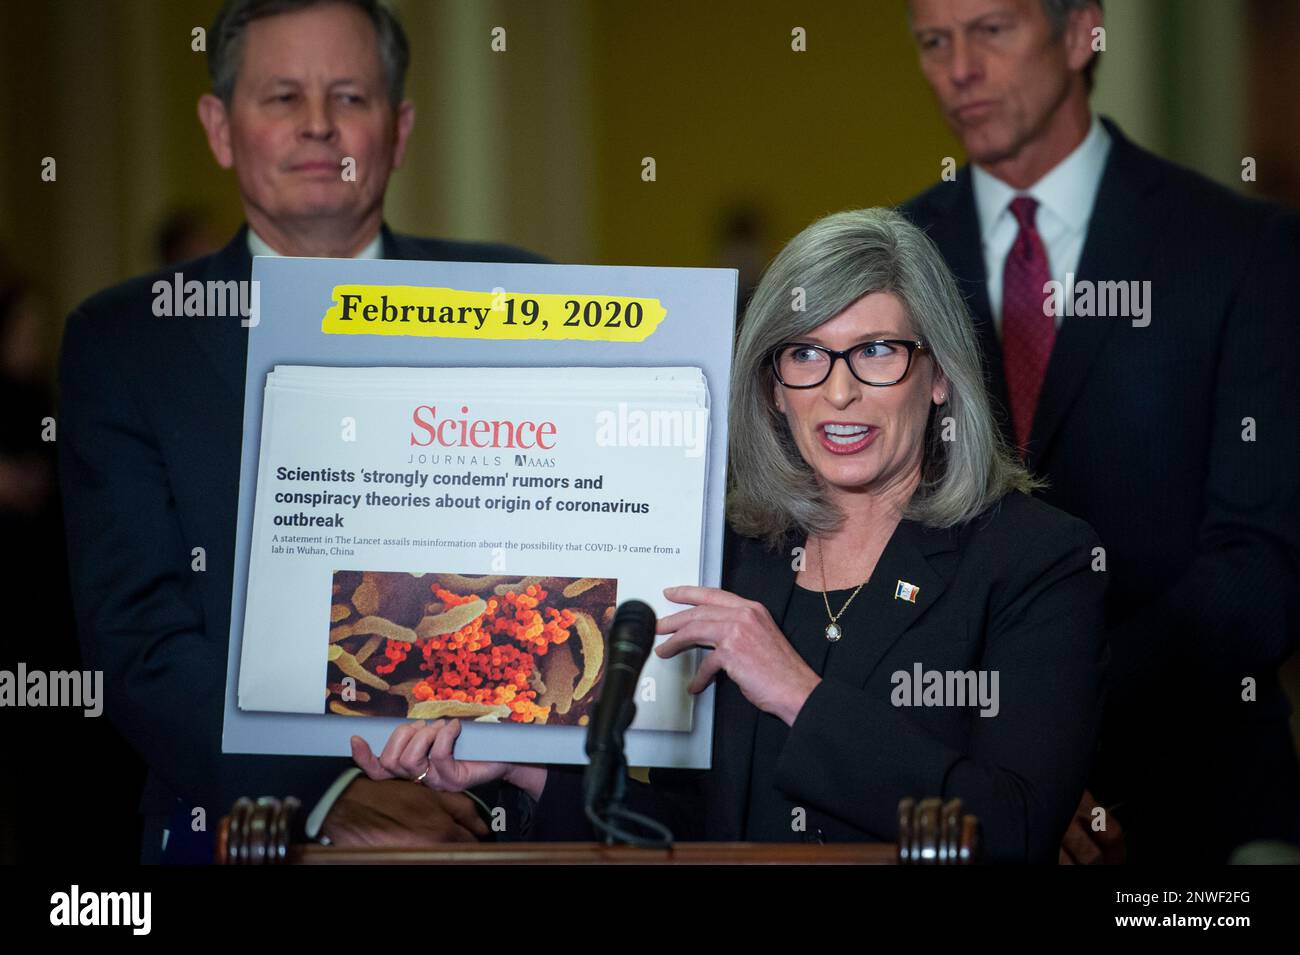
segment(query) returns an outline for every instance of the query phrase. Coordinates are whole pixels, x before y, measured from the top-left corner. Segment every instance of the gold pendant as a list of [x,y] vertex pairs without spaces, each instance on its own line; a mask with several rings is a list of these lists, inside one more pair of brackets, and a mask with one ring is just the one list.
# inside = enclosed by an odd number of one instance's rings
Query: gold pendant
[[836,642],[840,640],[842,635],[842,631],[835,622],[831,622],[825,629],[825,635],[827,640],[831,642]]

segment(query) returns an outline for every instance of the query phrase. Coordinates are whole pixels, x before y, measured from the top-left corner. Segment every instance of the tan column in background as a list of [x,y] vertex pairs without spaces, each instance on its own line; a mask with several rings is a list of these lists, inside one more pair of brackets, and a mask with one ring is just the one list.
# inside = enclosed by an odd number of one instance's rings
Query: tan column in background
[[[417,118],[406,166],[392,179],[386,208],[388,219],[398,230],[456,238],[504,241],[526,246],[560,261],[585,261],[591,251],[591,112],[589,48],[590,18],[587,0],[522,5],[492,0],[406,0],[398,5],[410,38],[413,60],[406,93],[416,104]],[[493,28],[504,27],[506,52],[492,51]],[[509,95],[511,90],[527,89],[528,96]]]
[[1115,118],[1135,142],[1167,158],[1195,169],[1229,187],[1241,190],[1240,163],[1245,151],[1246,124],[1243,107],[1248,91],[1246,86],[1247,8],[1245,0],[1106,0],[1105,9],[1107,45],[1093,98],[1094,108]]
[[59,40],[42,44],[52,58],[50,74],[57,93],[55,113],[47,118],[56,150],[58,183],[46,184],[33,179],[33,187],[46,189],[42,204],[47,214],[45,223],[34,222],[29,225],[41,239],[45,254],[55,265],[50,288],[58,314],[63,315],[92,291],[119,281],[129,273],[128,232],[121,227],[121,213],[130,203],[120,184],[125,164],[138,157],[132,145],[120,137],[122,103],[117,95],[122,79],[118,66],[121,49],[104,38],[121,36],[117,4],[87,3],[65,11],[53,21]]
[[159,223],[167,211],[166,204],[170,190],[173,153],[161,91],[166,88],[166,65],[170,65],[163,55],[163,43],[183,43],[187,38],[180,34],[170,35],[150,3],[129,3],[119,10],[124,19],[125,35],[131,38],[131,48],[123,63],[123,87],[120,107],[127,140],[131,143],[130,155],[122,165],[119,182],[122,222],[125,241],[120,257],[126,261],[130,273],[140,273],[157,267],[153,240]]
[[1181,161],[1239,192],[1248,188],[1241,178],[1241,163],[1246,151],[1247,112],[1243,107],[1248,94],[1246,68],[1248,32],[1246,0],[1190,0],[1190,10],[1184,21],[1186,43],[1179,46],[1174,70],[1187,102],[1197,104],[1194,110],[1179,110],[1176,114],[1180,120],[1175,148]]
[[1160,28],[1159,7],[1148,0],[1110,0],[1104,4],[1104,19],[1106,34],[1106,52],[1101,54],[1092,101],[1095,110],[1114,119],[1135,142],[1157,151],[1165,148],[1164,131],[1158,116],[1161,48],[1158,32]]

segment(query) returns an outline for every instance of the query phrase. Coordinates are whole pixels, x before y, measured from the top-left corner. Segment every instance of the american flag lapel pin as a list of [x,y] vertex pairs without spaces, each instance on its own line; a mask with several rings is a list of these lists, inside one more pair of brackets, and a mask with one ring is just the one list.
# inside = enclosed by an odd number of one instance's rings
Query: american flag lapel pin
[[894,596],[896,600],[902,600],[912,603],[916,602],[919,591],[919,587],[900,579],[897,582]]

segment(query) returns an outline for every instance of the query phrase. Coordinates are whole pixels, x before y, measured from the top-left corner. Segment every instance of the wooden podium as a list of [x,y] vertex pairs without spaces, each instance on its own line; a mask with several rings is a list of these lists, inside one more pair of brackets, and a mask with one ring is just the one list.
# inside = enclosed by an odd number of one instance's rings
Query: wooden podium
[[218,823],[216,863],[228,865],[360,865],[379,864],[438,865],[519,864],[616,865],[770,864],[965,865],[978,863],[981,849],[979,824],[975,816],[963,813],[960,799],[902,799],[898,808],[899,833],[897,843],[728,843],[682,842],[667,850],[577,842],[547,843],[452,843],[428,849],[342,848],[291,842],[294,818],[302,806],[297,799],[241,798]]

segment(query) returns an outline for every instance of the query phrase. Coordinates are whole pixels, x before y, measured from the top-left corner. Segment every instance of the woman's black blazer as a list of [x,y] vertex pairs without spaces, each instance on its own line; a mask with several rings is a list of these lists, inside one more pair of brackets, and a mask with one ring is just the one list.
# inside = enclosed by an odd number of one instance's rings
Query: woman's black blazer
[[[807,831],[821,830],[826,841],[893,841],[897,834],[896,808],[903,796],[959,798],[981,821],[989,861],[1056,862],[1058,844],[1085,787],[1101,700],[1103,668],[1102,601],[1106,579],[1097,539],[1089,525],[1021,493],[1012,493],[975,519],[949,529],[932,529],[907,519],[899,523],[858,601],[866,604],[869,632],[848,634],[829,659],[826,671],[790,729],[771,783],[807,812]],[[627,806],[666,822],[678,839],[740,840],[748,807],[754,733],[759,712],[723,674],[716,692],[712,770],[651,770],[649,786],[629,779]],[[776,552],[728,532],[723,587],[765,605],[779,625],[794,582],[791,548],[803,542],[792,538]],[[981,717],[977,707],[895,705],[898,670],[911,676],[918,662],[925,671],[998,671],[998,713]],[[581,807],[581,766],[552,766],[524,838],[542,841],[593,839]],[[914,603],[895,596],[899,581],[918,587]]]

